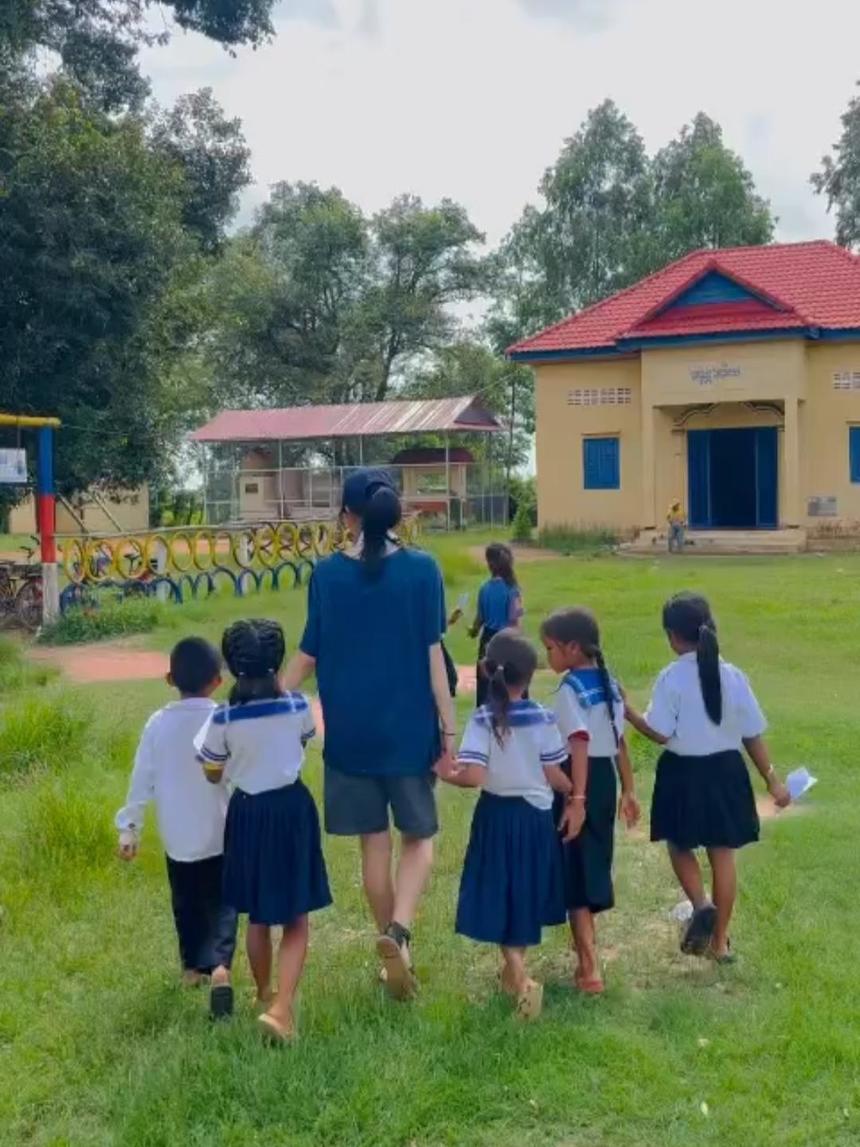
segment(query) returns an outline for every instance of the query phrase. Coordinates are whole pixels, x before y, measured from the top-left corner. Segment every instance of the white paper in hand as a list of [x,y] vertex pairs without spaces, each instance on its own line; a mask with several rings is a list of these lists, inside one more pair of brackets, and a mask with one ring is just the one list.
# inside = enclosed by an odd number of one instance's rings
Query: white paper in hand
[[817,778],[813,777],[805,767],[801,767],[789,773],[786,779],[786,786],[790,794],[793,802],[797,800],[808,792],[817,782]]
[[465,612],[468,606],[470,597],[469,593],[467,592],[460,595],[457,600],[457,604],[456,608],[461,612]]

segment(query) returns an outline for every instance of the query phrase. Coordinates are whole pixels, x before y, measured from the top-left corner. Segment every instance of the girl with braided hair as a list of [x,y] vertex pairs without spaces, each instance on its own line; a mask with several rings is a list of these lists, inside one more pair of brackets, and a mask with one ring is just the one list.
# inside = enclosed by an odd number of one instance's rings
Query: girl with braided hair
[[565,913],[562,861],[553,814],[553,790],[566,795],[573,787],[561,768],[568,754],[554,714],[525,696],[537,665],[537,654],[530,641],[512,628],[496,634],[488,644],[482,669],[489,684],[489,703],[476,711],[467,728],[454,766],[438,766],[438,775],[449,784],[482,789],[474,813],[461,879],[455,930],[480,942],[498,944],[502,956],[501,989],[516,1000],[516,1016],[527,1021],[541,1014],[543,986],[529,975],[526,964],[527,949],[540,943],[543,927],[564,923]]
[[[595,616],[585,608],[567,608],[554,613],[542,623],[541,635],[551,669],[563,677],[554,701],[555,714],[570,752],[569,769],[573,787],[570,797],[574,839],[563,844],[565,888],[568,917],[577,958],[574,983],[581,992],[600,995],[604,989],[596,948],[595,915],[614,907],[612,871],[616,809],[616,768],[621,780],[621,796],[616,811],[630,828],[636,824],[640,815],[629,756],[624,738],[624,703],[620,689],[607,670],[600,644],[599,628]],[[557,799],[557,815],[565,806]]]
[[[300,779],[306,745],[315,732],[309,701],[302,693],[284,691],[277,678],[286,652],[282,627],[270,620],[238,620],[225,631],[222,642],[223,658],[235,681],[227,704],[216,709],[194,742],[208,780],[216,784],[228,780],[233,790],[228,807],[224,843],[224,899],[239,913],[248,914],[247,950],[259,1002],[265,1009],[258,1021],[266,1037],[282,1043],[295,1035],[294,998],[306,956],[309,929],[308,914],[332,903],[321,846],[319,820],[313,798]],[[278,958],[278,990],[272,995],[272,927],[283,928]]]
[[[658,763],[651,809],[651,840],[666,840],[673,869],[694,910],[681,943],[683,953],[712,956],[719,964],[733,962],[728,930],[736,896],[735,850],[759,839],[759,821],[749,775],[741,750],[745,749],[779,808],[790,804],[790,795],[773,768],[763,736],[767,724],[744,672],[721,659],[715,621],[705,597],[681,592],[667,602],[663,610],[663,628],[677,659],[659,674],[644,718],[627,706],[627,717],[635,729],[665,749]],[[695,849],[705,847],[712,872],[712,899],[707,896]]]

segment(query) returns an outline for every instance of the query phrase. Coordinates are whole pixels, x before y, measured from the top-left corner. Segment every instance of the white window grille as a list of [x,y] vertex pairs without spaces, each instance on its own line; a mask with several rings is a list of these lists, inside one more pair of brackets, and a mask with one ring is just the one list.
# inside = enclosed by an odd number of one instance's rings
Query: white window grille
[[855,391],[860,390],[860,371],[838,371],[833,373],[833,389],[840,391]]
[[574,406],[621,405],[628,405],[632,403],[632,387],[605,387],[603,388],[576,388],[568,391],[568,405]]

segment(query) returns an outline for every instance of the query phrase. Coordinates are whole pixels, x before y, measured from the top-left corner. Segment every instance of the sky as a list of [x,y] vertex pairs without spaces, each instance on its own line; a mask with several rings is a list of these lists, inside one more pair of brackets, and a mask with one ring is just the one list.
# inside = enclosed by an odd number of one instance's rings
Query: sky
[[337,186],[368,213],[379,209],[405,191],[432,202],[447,196],[463,203],[491,245],[500,240],[528,202],[537,202],[539,179],[591,108],[610,96],[636,124],[650,152],[664,145],[701,109],[722,124],[727,144],[741,155],[779,218],[777,238],[786,241],[833,236],[833,222],[808,180],[840,132],[840,120],[859,78],[860,6],[855,0],[816,0],[816,4],[764,0],[550,0],[282,0],[275,9],[276,37],[270,45],[232,57],[200,36],[177,34],[168,47],[148,50],[143,62],[158,100],[166,104],[185,91],[209,85],[228,114],[241,118],[252,153],[254,183],[243,199],[241,219],[247,222],[273,182],[302,180]]

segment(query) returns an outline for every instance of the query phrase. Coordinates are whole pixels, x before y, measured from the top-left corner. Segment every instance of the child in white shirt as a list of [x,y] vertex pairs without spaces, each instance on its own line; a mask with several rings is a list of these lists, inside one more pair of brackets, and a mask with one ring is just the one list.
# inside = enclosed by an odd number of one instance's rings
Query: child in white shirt
[[539,944],[543,927],[564,922],[565,915],[560,853],[552,810],[554,788],[567,795],[572,785],[560,768],[568,753],[551,712],[524,697],[538,662],[535,650],[523,635],[507,629],[490,639],[482,668],[489,683],[489,704],[477,710],[468,725],[454,770],[438,772],[444,781],[464,787],[480,787],[482,792],[475,808],[460,886],[455,930],[473,939],[499,945],[503,959],[501,982],[504,991],[517,999],[517,1016],[531,1020],[541,1012],[543,987],[528,975],[525,958],[527,948]]
[[[542,624],[541,635],[551,668],[563,677],[553,703],[561,732],[570,753],[574,838],[563,846],[566,905],[577,961],[573,983],[580,992],[597,995],[605,991],[597,954],[595,916],[615,906],[612,872],[616,810],[630,828],[637,823],[640,814],[627,747],[624,738],[624,706],[619,687],[608,673],[601,650],[599,629],[595,616],[585,608],[567,608],[555,612]],[[621,779],[621,798],[617,803],[616,771]]]
[[[228,627],[223,637],[222,653],[235,682],[227,705],[214,710],[195,742],[208,781],[219,786],[226,779],[232,786],[225,833],[224,893],[226,901],[240,914],[248,914],[247,949],[260,1003],[267,1008],[258,1021],[265,1037],[282,1043],[295,1035],[293,1001],[305,960],[309,931],[308,914],[331,903],[316,805],[300,776],[307,741],[315,734],[309,700],[301,693],[284,692],[277,677],[285,655],[284,632],[274,620],[241,620]],[[272,996],[272,927],[281,927],[278,991]]]
[[137,854],[146,805],[154,801],[160,834],[165,849],[168,878],[185,984],[196,985],[208,974],[212,983],[210,1008],[215,1019],[231,1014],[233,999],[229,973],[235,948],[237,917],[235,911],[224,903],[222,892],[223,842],[227,802],[224,792],[213,789],[201,774],[193,740],[217,706],[210,696],[220,684],[221,658],[206,640],[191,637],[178,642],[171,654],[167,683],[179,691],[180,698],[154,713],[146,723],[136,755],[126,804],[117,814],[115,824],[120,831],[119,848],[121,858],[131,861]]
[[[628,705],[627,718],[637,730],[665,748],[658,762],[651,812],[651,840],[666,840],[673,869],[694,910],[681,944],[682,952],[695,955],[709,954],[719,963],[733,962],[728,930],[736,897],[735,850],[759,839],[759,820],[749,776],[741,751],[744,747],[779,808],[790,804],[790,795],[774,771],[763,735],[767,724],[745,674],[720,658],[716,627],[708,602],[701,596],[682,592],[671,599],[663,608],[663,627],[677,659],[659,675],[644,719]],[[695,850],[698,846],[706,848],[712,872],[712,900],[707,897]]]

